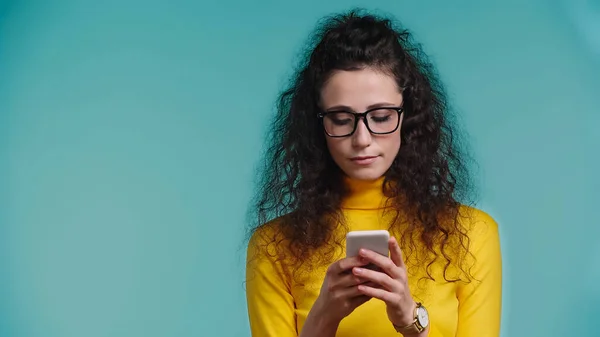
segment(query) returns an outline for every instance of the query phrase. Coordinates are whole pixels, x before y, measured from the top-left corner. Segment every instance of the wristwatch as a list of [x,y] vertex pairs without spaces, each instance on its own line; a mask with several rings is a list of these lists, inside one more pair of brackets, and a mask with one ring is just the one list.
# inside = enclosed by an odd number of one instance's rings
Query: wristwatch
[[421,303],[417,302],[416,307],[414,313],[414,321],[410,324],[406,326],[401,327],[394,324],[396,331],[404,335],[415,334],[419,333],[425,330],[429,324],[429,320],[428,313],[425,307]]

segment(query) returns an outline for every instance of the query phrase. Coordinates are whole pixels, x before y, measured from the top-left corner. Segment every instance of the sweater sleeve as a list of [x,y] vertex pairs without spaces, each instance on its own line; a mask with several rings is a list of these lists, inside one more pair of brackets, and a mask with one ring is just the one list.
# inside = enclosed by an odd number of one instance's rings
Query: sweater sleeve
[[251,336],[256,337],[297,337],[296,320],[294,300],[291,293],[290,281],[275,253],[264,244],[263,236],[257,232],[250,241],[247,252],[246,271],[246,293]]
[[458,320],[458,329],[456,337],[498,337],[500,333],[502,285],[502,267],[500,243],[497,223],[491,217],[482,211],[474,210],[472,226],[469,231],[470,244],[475,263],[470,271],[473,278],[472,282],[459,285],[457,289],[457,295],[459,303]]

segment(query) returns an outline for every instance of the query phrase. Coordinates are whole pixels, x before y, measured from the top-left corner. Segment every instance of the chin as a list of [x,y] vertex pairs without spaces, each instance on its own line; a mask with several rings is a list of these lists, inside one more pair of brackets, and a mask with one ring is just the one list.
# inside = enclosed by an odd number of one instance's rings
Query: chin
[[368,169],[364,169],[362,170],[348,170],[345,172],[351,179],[367,181],[372,181],[376,180],[380,178],[384,175],[385,172],[381,172],[381,170]]

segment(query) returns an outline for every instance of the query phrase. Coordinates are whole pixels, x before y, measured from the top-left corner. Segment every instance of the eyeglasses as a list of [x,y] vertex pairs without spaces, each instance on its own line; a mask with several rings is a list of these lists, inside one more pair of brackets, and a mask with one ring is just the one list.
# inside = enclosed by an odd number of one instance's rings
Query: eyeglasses
[[403,107],[377,107],[362,113],[357,113],[340,110],[338,111],[325,111],[318,114],[318,117],[322,119],[322,124],[327,135],[331,137],[344,137],[352,135],[356,130],[360,118],[363,118],[365,125],[370,133],[379,135],[393,133],[398,129],[400,121],[400,116],[403,111]]

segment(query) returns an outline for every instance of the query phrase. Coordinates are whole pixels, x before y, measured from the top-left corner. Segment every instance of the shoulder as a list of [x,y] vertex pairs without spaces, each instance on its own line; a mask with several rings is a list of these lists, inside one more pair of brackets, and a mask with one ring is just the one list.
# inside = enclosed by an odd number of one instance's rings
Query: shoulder
[[277,218],[259,226],[253,230],[248,242],[246,261],[246,277],[248,281],[264,280],[268,279],[271,282],[283,282],[286,286],[290,285],[292,272],[290,268],[292,261],[288,252],[289,247],[288,242],[285,237],[280,223],[281,219]]
[[260,225],[252,230],[248,243],[247,252],[249,257],[260,255],[274,257],[280,255],[282,244],[286,241],[281,224],[283,217],[280,217]]
[[489,214],[481,209],[465,205],[461,205],[458,210],[457,220],[470,239],[475,239],[480,237],[493,236],[497,235],[499,229],[497,221]]
[[501,258],[501,246],[499,232],[499,226],[496,220],[483,210],[472,207],[465,206],[461,206],[459,213],[459,221],[463,227],[468,241],[467,246],[468,254],[467,259],[475,258],[474,262],[477,268],[481,268],[481,264],[486,264],[499,265]]

